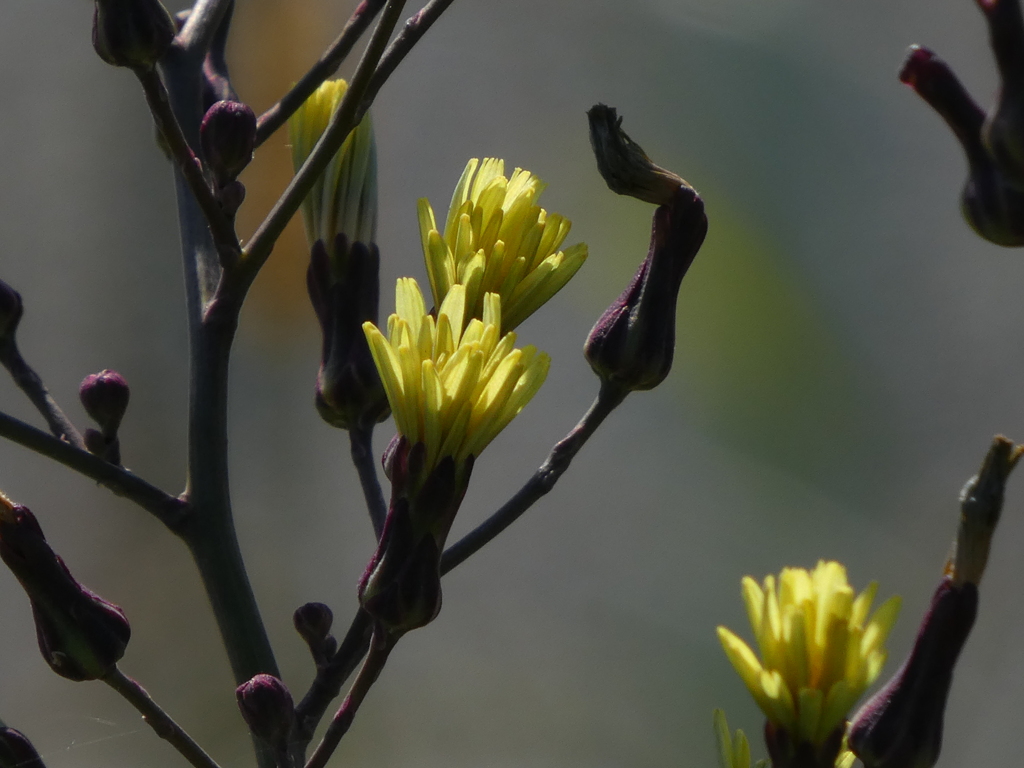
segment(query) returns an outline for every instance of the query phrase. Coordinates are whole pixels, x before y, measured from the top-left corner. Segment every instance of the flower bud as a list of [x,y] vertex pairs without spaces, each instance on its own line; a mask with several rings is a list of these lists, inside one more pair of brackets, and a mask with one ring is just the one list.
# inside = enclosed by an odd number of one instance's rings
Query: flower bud
[[92,33],[94,49],[103,60],[112,65],[144,70],[151,69],[170,47],[176,34],[176,25],[173,18],[159,0],[96,0],[93,21]]
[[301,606],[294,612],[293,621],[296,630],[307,644],[315,661],[319,664],[325,661],[334,651],[336,642],[330,634],[330,630],[333,622],[333,613],[327,605],[321,603],[311,602]]
[[37,521],[27,508],[14,504],[0,494],[0,558],[12,571],[29,596],[36,627],[38,644],[45,660],[57,674],[75,681],[99,679],[110,673],[123,655],[130,637],[130,625],[121,609],[88,590],[74,579],[61,559],[48,545]]
[[663,381],[671,369],[675,343],[676,305],[681,282],[704,240],[708,228],[702,200],[690,187],[681,186],[676,189],[671,204],[660,206],[654,214],[650,249],[629,286],[601,317],[590,332],[584,348],[584,354],[597,375],[603,380],[628,391],[652,389]]
[[19,323],[23,313],[23,304],[20,294],[5,282],[0,279],[0,344],[9,343],[13,340]]
[[0,768],[45,768],[43,761],[32,744],[21,732],[9,727],[0,727]]
[[223,187],[235,179],[252,160],[256,135],[256,117],[252,109],[243,103],[225,100],[216,102],[205,112],[200,129],[200,138],[204,159],[213,176],[217,187]]
[[977,587],[969,582],[956,587],[947,576],[940,583],[933,597],[931,606],[922,623],[910,655],[891,680],[866,703],[854,717],[848,731],[849,747],[867,768],[931,768],[938,759],[941,747],[944,711],[956,662],[976,618],[978,596]]
[[1001,81],[1001,88],[997,106],[984,125],[982,135],[986,148],[1003,171],[1013,176],[1017,184],[1024,184],[1024,27],[1019,0],[978,0],[978,4],[985,16],[989,29],[991,46],[995,54]]
[[118,372],[107,369],[98,373],[89,375],[82,381],[79,391],[80,400],[88,415],[100,426],[103,437],[109,441],[114,439],[129,402],[130,392],[127,382]]
[[279,753],[287,752],[289,736],[295,719],[293,700],[288,689],[282,681],[270,674],[259,674],[236,689],[236,697],[242,716],[253,734]]
[[969,175],[962,192],[962,212],[970,226],[982,237],[998,245],[1009,246],[1024,246],[1024,184],[997,164],[982,142],[982,128],[985,121],[985,114],[969,95],[949,67],[930,51],[918,46],[912,46],[900,74],[901,81],[911,86],[948,124],[965,151],[969,167]]
[[356,242],[350,246],[345,235],[338,235],[334,245],[336,258],[331,261],[322,240],[313,245],[307,276],[309,294],[322,330],[322,351],[316,386],[316,407],[322,418],[333,426],[345,429],[366,429],[388,417],[390,410],[387,397],[362,327],[363,322],[377,323],[379,296],[379,254],[376,245]]

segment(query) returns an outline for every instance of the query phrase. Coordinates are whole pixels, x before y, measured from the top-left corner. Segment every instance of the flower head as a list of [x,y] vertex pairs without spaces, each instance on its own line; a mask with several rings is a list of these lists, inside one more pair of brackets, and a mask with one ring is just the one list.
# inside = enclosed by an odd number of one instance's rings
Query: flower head
[[[346,234],[349,243],[358,242],[369,244],[375,241],[377,202],[376,144],[371,120],[368,113],[352,131],[302,203],[302,211],[308,241],[311,246],[320,239],[332,255],[337,234]],[[309,156],[338,108],[348,87],[343,79],[325,81],[289,119],[289,134],[294,168],[297,173]]]
[[745,642],[725,627],[718,627],[718,635],[728,657],[768,719],[769,726],[788,735],[787,742],[795,746],[802,744],[821,745],[830,740],[864,690],[877,678],[887,657],[883,645],[899,611],[899,597],[891,597],[868,617],[878,584],[873,583],[857,596],[847,582],[845,567],[836,562],[820,561],[814,571],[785,567],[777,579],[769,574],[761,586],[751,577],[744,577],[741,590],[761,655],[760,660]]
[[501,159],[486,158],[481,162],[474,158],[469,161],[453,195],[443,232],[438,228],[432,208],[426,199],[419,199],[418,209],[421,239],[435,306],[440,306],[454,285],[465,285],[466,300],[465,322],[483,315],[486,293],[496,293],[501,297],[502,331],[512,330],[560,290],[587,258],[587,245],[580,243],[559,251],[572,223],[560,214],[549,214],[535,203],[546,185],[531,172],[516,168],[510,179],[504,176],[504,163]]
[[442,459],[451,455],[458,466],[475,456],[520,412],[541,386],[549,368],[550,358],[532,346],[515,349],[515,333],[500,334],[503,306],[497,293],[485,293],[482,318],[467,321],[467,289],[461,284],[451,285],[435,317],[428,313],[420,288],[413,278],[400,278],[396,287],[396,313],[389,317],[386,336],[371,322],[362,325],[401,435],[412,445],[422,443],[425,447],[424,471],[428,472]]

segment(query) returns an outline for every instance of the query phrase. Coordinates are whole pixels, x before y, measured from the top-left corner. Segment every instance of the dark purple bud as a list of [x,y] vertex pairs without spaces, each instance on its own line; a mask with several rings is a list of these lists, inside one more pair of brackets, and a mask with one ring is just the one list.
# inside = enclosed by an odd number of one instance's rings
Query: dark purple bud
[[307,644],[315,661],[319,664],[327,660],[335,645],[331,636],[330,631],[333,621],[333,613],[327,605],[321,603],[311,602],[301,606],[294,612],[293,619],[295,629]]
[[0,343],[12,341],[23,313],[23,304],[20,294],[5,282],[0,281]]
[[253,734],[279,753],[286,753],[288,746],[289,736],[295,720],[295,714],[292,696],[283,682],[274,676],[266,674],[259,674],[236,689],[236,697],[242,716]]
[[707,231],[707,221],[701,199],[692,188],[681,186],[676,189],[671,204],[659,206],[654,215],[650,249],[629,286],[598,320],[586,341],[584,355],[601,380],[627,391],[651,389],[661,383],[670,371],[674,355],[677,299],[682,280],[702,244]]
[[940,582],[908,658],[888,683],[866,703],[854,717],[848,731],[849,747],[867,768],[931,768],[938,759],[941,748],[944,712],[956,662],[975,620],[978,601],[977,586],[968,582],[956,587],[948,576]]
[[772,768],[834,768],[836,759],[842,748],[845,729],[845,722],[835,729],[823,743],[817,745],[804,741],[795,741],[788,731],[774,724],[770,721],[766,721],[764,731],[766,746],[771,762]]
[[45,768],[43,761],[32,744],[21,732],[9,727],[0,727],[0,768]]
[[176,33],[175,21],[159,0],[95,0],[92,35],[94,48],[99,56],[109,64],[143,70],[150,70],[171,46]]
[[969,167],[969,175],[961,195],[962,211],[968,223],[982,237],[998,245],[1009,246],[1024,246],[1024,186],[997,164],[987,150],[982,140],[982,132],[985,116],[949,67],[932,52],[919,46],[912,46],[900,73],[901,81],[911,86],[949,125],[965,152]]
[[100,426],[103,436],[109,440],[115,436],[128,405],[130,396],[130,392],[127,382],[117,371],[106,369],[98,373],[89,375],[82,381],[79,391],[79,397],[88,415]]
[[255,145],[256,129],[256,116],[250,107],[239,101],[217,101],[205,112],[200,129],[200,138],[204,160],[211,171],[217,186],[222,187],[234,180],[252,160]]
[[318,241],[312,248],[307,283],[310,298],[321,327],[323,342],[316,387],[316,407],[322,418],[333,426],[345,429],[366,429],[388,417],[390,411],[386,395],[361,326],[366,320],[377,324],[379,297],[379,254],[376,245],[357,242],[350,245],[344,235],[337,235],[335,258],[329,258],[324,242]]
[[38,643],[44,659],[57,674],[75,681],[99,679],[110,673],[123,655],[130,637],[130,627],[122,610],[84,587],[74,579],[61,559],[48,545],[37,521],[29,510],[0,496],[0,557],[15,575],[30,599]]
[[1024,184],[1024,27],[1019,0],[978,0],[978,4],[985,16],[989,29],[991,46],[994,51],[1000,75],[1001,87],[997,106],[986,122],[982,132],[985,145],[996,162],[1005,173],[1012,175],[1018,184]]

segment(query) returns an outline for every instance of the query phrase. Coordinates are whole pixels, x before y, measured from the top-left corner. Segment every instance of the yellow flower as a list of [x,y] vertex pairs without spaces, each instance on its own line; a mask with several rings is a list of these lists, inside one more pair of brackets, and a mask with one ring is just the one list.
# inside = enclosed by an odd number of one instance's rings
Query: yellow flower
[[856,701],[880,673],[887,655],[882,645],[897,616],[900,603],[898,596],[889,599],[867,618],[878,587],[873,582],[857,597],[847,582],[845,567],[836,562],[820,561],[812,572],[798,568],[784,568],[778,579],[767,575],[762,586],[748,576],[742,582],[743,597],[760,652],[760,660],[746,643],[725,627],[718,627],[718,636],[728,657],[770,722],[788,731],[796,742],[823,743],[843,722]]
[[[318,240],[322,240],[332,256],[336,235],[345,234],[350,242],[374,243],[375,239],[377,208],[377,175],[375,138],[371,120],[368,113],[350,134],[302,203],[302,211],[308,241],[311,246]],[[348,87],[343,79],[325,81],[290,118],[288,124],[294,170],[298,171],[311,153],[338,107]]]
[[419,199],[418,208],[421,239],[435,306],[440,306],[454,284],[466,286],[467,320],[482,317],[485,293],[497,293],[501,298],[504,331],[512,330],[560,290],[587,258],[587,245],[580,243],[559,251],[571,227],[571,221],[557,214],[549,214],[535,203],[546,185],[530,172],[516,168],[510,179],[504,176],[504,163],[501,159],[486,158],[481,162],[474,158],[469,161],[453,195],[443,233],[438,229],[433,210],[426,199]]
[[475,456],[522,410],[544,382],[551,359],[531,346],[514,349],[516,337],[512,332],[500,335],[502,307],[497,293],[485,294],[482,317],[465,323],[467,298],[464,285],[451,285],[435,319],[427,311],[420,288],[413,278],[400,278],[396,287],[396,313],[389,316],[386,338],[373,323],[362,324],[400,433],[412,444],[425,444],[427,471],[445,456],[453,456],[458,466]]

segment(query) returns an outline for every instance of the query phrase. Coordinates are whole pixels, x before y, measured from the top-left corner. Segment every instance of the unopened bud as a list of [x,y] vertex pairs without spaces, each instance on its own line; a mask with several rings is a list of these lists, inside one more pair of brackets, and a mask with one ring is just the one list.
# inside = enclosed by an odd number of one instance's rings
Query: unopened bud
[[0,768],[45,768],[43,761],[32,744],[21,732],[9,727],[0,727]]
[[256,117],[251,107],[236,101],[218,101],[209,108],[203,118],[200,129],[200,138],[205,162],[212,172],[216,186],[221,187],[234,180],[252,160],[256,135]]
[[316,386],[316,407],[322,418],[333,426],[345,429],[366,429],[388,417],[390,411],[387,397],[362,328],[364,321],[377,323],[379,296],[379,255],[376,245],[357,242],[350,245],[345,235],[339,235],[334,243],[335,259],[330,259],[322,240],[313,245],[307,277],[309,294],[322,330],[322,351]]
[[130,637],[130,627],[122,610],[90,591],[74,579],[61,559],[48,545],[37,521],[27,508],[14,504],[0,494],[0,557],[15,575],[30,599],[38,643],[44,659],[57,674],[75,681],[99,679],[110,673],[123,655]]
[[141,70],[150,70],[171,46],[176,33],[176,22],[159,0],[96,0],[93,21],[93,46],[99,56],[109,64]]
[[295,719],[293,700],[288,689],[282,681],[270,674],[259,674],[236,689],[236,697],[242,716],[253,734],[279,753],[287,752],[289,736]]
[[983,238],[1002,246],[1024,246],[1024,184],[997,164],[982,142],[982,130],[985,120],[984,112],[974,101],[949,67],[928,49],[913,45],[900,72],[901,81],[911,86],[949,125],[965,152],[969,167],[969,175],[961,195],[962,212],[969,225]]
[[319,664],[325,661],[335,650],[336,642],[330,634],[330,630],[333,622],[333,613],[329,607],[322,603],[311,602],[301,606],[294,612],[293,621],[296,630],[307,644],[315,661]]
[[115,434],[127,408],[130,396],[130,392],[127,382],[117,371],[106,369],[98,373],[91,374],[83,379],[79,391],[79,397],[87,413],[101,428],[105,434]]
[[941,581],[933,597],[931,606],[921,625],[913,648],[908,658],[888,683],[866,703],[854,717],[848,731],[848,745],[867,768],[931,768],[937,761],[941,748],[944,712],[956,662],[975,620],[978,600],[977,586],[968,582],[956,587],[948,576]]
[[4,281],[0,280],[0,344],[12,341],[23,313],[23,304],[20,294]]

